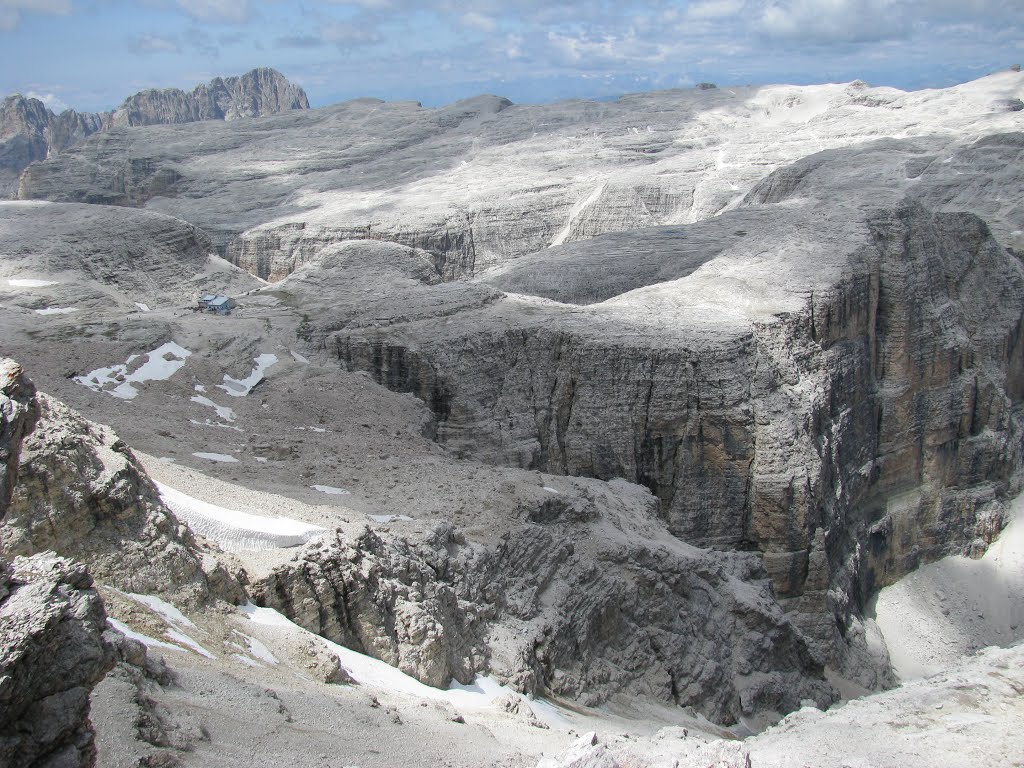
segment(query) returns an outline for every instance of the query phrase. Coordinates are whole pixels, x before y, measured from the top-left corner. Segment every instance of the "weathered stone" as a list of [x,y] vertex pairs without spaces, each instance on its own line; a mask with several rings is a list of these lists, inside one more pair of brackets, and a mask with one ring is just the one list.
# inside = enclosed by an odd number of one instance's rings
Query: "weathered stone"
[[114,651],[103,639],[106,614],[85,567],[46,552],[31,558],[16,558],[13,569],[0,560],[0,746],[0,763],[11,768],[34,766],[66,766],[70,768],[93,766],[95,761],[94,735],[89,720],[89,692],[114,664]]

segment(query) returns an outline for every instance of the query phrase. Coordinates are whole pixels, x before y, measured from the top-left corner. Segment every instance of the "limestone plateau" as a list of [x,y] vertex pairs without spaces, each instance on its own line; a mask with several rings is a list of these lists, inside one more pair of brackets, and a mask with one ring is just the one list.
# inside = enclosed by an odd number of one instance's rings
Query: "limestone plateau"
[[[1024,446],[1024,75],[1013,69],[948,89],[908,92],[862,84],[687,89],[536,106],[485,95],[439,108],[362,99],[316,110],[272,69],[183,91],[142,92],[105,117],[59,116],[12,96],[0,124],[20,126],[4,151],[67,135],[18,171],[15,200],[0,203],[0,637],[1,755],[12,765],[340,765],[734,766],[896,764],[1010,765],[1023,750],[1024,537],[1019,534]],[[963,575],[957,589],[888,591],[904,624],[874,614],[878,593],[928,566]],[[230,295],[237,306],[226,316],[198,310],[200,294]],[[935,676],[928,646],[962,648]],[[41,647],[61,674],[35,672]],[[859,739],[854,725],[869,723],[883,738]]]
[[91,134],[121,127],[185,123],[206,120],[231,120],[275,114],[288,110],[309,109],[308,99],[302,88],[291,83],[277,71],[269,68],[259,68],[237,77],[217,78],[188,92],[177,89],[149,89],[130,96],[115,110],[101,113],[81,113],[69,108],[56,115],[37,99],[14,94],[0,102],[0,197],[11,197],[16,190],[18,176],[31,163],[49,158],[82,141]]

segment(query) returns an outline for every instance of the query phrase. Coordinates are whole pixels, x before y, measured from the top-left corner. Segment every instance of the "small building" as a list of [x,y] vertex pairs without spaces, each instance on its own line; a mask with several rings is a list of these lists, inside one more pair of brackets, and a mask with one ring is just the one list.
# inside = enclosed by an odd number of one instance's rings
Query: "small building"
[[230,312],[236,305],[233,299],[224,295],[204,294],[198,300],[198,309],[202,311],[208,311],[214,313],[223,315],[230,314]]

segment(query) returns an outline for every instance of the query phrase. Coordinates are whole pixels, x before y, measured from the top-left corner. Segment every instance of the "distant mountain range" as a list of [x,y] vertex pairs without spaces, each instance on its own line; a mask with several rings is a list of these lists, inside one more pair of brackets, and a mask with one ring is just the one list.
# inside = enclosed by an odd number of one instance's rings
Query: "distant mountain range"
[[93,133],[124,127],[257,117],[291,110],[310,109],[305,91],[272,68],[258,68],[238,77],[216,78],[188,92],[177,89],[149,89],[130,96],[115,110],[101,113],[77,112],[71,108],[56,115],[37,99],[16,94],[6,97],[0,105],[0,198],[11,197],[16,192],[19,175],[30,163],[48,158],[78,143]]

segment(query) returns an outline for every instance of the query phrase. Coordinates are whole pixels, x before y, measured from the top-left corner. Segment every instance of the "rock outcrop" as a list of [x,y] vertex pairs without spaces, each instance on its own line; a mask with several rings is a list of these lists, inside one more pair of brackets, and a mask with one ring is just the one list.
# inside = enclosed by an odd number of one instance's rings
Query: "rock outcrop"
[[342,534],[307,546],[295,563],[285,564],[251,587],[254,599],[326,638],[387,661],[428,684],[445,687],[453,679],[468,684],[478,672],[494,674],[524,692],[570,698],[593,706],[620,696],[640,696],[696,709],[717,722],[729,723],[767,711],[790,711],[805,697],[827,705],[834,695],[795,627],[787,621],[772,594],[764,571],[754,555],[710,553],[681,544],[657,520],[655,499],[626,484],[590,484],[582,496],[564,496],[541,491],[542,497],[524,505],[521,522],[512,524],[495,545],[469,543],[461,532],[443,524],[422,539],[410,540],[384,532],[368,532],[351,539]]
[[701,221],[737,204],[768,173],[822,149],[858,146],[888,136],[937,136],[937,154],[965,139],[1020,129],[1018,115],[999,104],[1024,95],[1024,75],[1006,71],[956,88],[908,93],[856,83],[801,87],[690,89],[628,95],[607,103],[576,101],[542,105],[513,105],[497,96],[482,96],[432,110],[409,102],[388,103],[366,98],[322,109],[287,113],[260,121],[210,122],[96,136],[74,150],[32,167],[21,181],[20,198],[144,205],[193,222],[209,233],[222,253],[264,278],[276,280],[315,257],[322,247],[352,238],[384,239],[432,252],[446,280],[477,275],[544,248],[610,232]]
[[8,358],[0,358],[0,522],[5,517],[17,481],[23,440],[34,429],[38,414],[35,388],[18,363]]
[[[18,369],[13,361],[3,360],[2,369],[22,388],[7,387],[19,409],[4,420],[21,439],[11,441],[5,452],[18,465],[14,483],[0,523],[0,556],[11,558],[53,551],[87,564],[94,576],[106,583],[131,592],[174,594],[176,599],[193,604],[216,598],[242,600],[240,585],[210,558],[210,579],[203,569],[203,559],[190,533],[166,507],[128,447],[109,428],[87,421],[67,406],[31,389],[30,384],[13,376]],[[29,433],[30,414],[39,418]]]
[[89,719],[89,692],[115,664],[114,650],[104,639],[106,613],[87,570],[81,565],[48,553],[15,560],[13,567],[0,559],[0,763],[11,768],[26,768],[38,766],[86,768],[95,764],[94,734]]
[[0,550],[7,558],[50,550],[89,564],[93,576],[127,591],[143,593],[177,592],[196,602],[206,597],[208,587],[190,532],[165,507],[128,447],[107,428],[88,421],[61,403],[41,393],[37,397],[40,419],[36,428],[23,442],[18,482],[0,532]]
[[302,88],[289,82],[282,74],[271,68],[257,68],[241,76],[213,79],[207,84],[197,86],[191,93],[177,89],[148,89],[129,97],[103,120],[105,128],[176,124],[210,120],[234,120],[239,118],[258,117],[299,109],[309,109],[309,102]]
[[19,175],[32,163],[53,157],[98,132],[133,126],[163,125],[208,120],[230,120],[276,114],[289,110],[310,109],[305,92],[274,69],[258,68],[238,77],[218,78],[187,93],[178,89],[149,89],[129,97],[114,111],[102,113],[80,113],[70,109],[56,115],[37,99],[15,94],[0,102],[0,199],[13,197],[17,191]]

